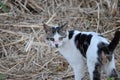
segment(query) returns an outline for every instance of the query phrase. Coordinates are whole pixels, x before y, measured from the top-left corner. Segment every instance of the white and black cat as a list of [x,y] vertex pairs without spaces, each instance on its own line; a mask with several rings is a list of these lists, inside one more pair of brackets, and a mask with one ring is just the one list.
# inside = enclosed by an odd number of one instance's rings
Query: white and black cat
[[119,42],[120,38],[120,31],[116,31],[113,40],[109,43],[104,37],[97,33],[93,32],[81,32],[76,30],[66,31],[67,22],[66,24],[55,26],[49,26],[45,24],[43,24],[44,29],[46,33],[46,38],[49,43],[52,47],[54,47],[58,48],[59,51],[69,63],[73,69],[75,78],[75,80],[83,80],[85,75],[85,66],[87,66],[90,77],[90,80],[101,80],[101,73],[100,75],[102,68],[108,77],[114,77],[115,80],[118,80],[118,75],[116,71],[115,63],[114,58],[114,54],[113,52],[115,48]]

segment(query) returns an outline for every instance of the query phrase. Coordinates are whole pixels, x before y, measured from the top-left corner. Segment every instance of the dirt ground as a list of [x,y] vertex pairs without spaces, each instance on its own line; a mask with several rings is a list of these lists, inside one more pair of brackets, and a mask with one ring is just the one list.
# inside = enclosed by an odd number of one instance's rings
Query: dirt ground
[[[109,41],[114,37],[114,33],[116,30],[120,30],[120,1],[118,0],[65,0],[1,0],[0,3],[0,80],[73,80],[73,72],[71,68],[65,59],[61,56],[57,50],[52,48],[47,44],[45,42],[45,32],[44,32],[42,24],[43,22],[50,25],[58,24],[60,22],[65,22],[67,21],[69,23],[68,28],[68,30],[75,29],[82,31],[92,31],[97,32],[101,34],[106,37]],[[115,60],[118,73],[120,73],[120,43],[119,43],[115,51]],[[102,80],[106,80],[104,75],[102,75]],[[86,75],[86,80],[89,80],[88,75]]]

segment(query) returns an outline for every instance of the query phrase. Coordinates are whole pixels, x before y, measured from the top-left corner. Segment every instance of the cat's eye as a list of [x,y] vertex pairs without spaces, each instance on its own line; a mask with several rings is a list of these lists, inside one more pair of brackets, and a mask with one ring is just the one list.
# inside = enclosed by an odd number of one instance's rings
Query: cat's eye
[[52,34],[55,34],[55,31],[52,31]]
[[52,41],[54,41],[54,38],[48,38]]

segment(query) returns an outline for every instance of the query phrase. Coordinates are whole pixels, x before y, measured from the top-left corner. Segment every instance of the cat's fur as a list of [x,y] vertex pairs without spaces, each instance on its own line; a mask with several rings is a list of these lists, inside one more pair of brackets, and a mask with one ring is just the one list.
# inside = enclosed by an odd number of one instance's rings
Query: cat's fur
[[75,80],[83,80],[85,75],[85,66],[87,66],[90,77],[90,80],[101,80],[100,76],[101,70],[102,68],[108,77],[115,77],[115,80],[118,80],[118,75],[116,71],[115,65],[114,56],[113,52],[115,48],[119,42],[120,38],[120,31],[116,31],[115,36],[111,42],[109,43],[104,37],[97,33],[93,32],[81,32],[76,30],[66,31],[66,28],[67,24],[55,26],[51,27],[45,24],[43,25],[46,33],[46,38],[48,42],[49,42],[52,47],[55,47],[59,49],[59,51],[69,63],[73,69],[75,77]]

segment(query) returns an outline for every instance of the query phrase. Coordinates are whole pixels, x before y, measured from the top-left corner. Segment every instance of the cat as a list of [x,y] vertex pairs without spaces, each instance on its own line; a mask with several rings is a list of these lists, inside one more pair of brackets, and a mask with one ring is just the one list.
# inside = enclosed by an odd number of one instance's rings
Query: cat
[[76,80],[84,80],[85,72],[85,66],[87,66],[89,75],[90,76],[90,80],[101,80],[101,70],[103,69],[106,74],[107,77],[114,77],[115,80],[118,80],[118,76],[115,65],[114,54],[113,52],[119,42],[120,38],[120,31],[116,31],[114,36],[113,40],[109,43],[106,38],[105,38],[101,35],[99,33],[91,32],[81,32],[77,30],[73,30],[67,31],[66,29],[68,25],[68,23],[64,23],[62,24],[58,24],[58,26],[50,26],[46,24],[43,24],[44,29],[46,34],[46,39],[50,45],[51,46],[57,48],[58,48],[59,51],[68,62],[72,68],[74,73],[75,79]]

